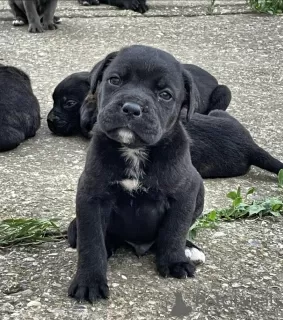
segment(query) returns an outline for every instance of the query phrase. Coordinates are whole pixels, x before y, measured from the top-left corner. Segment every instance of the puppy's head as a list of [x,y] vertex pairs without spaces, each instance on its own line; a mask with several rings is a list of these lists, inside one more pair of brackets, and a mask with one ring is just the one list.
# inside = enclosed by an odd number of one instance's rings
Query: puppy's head
[[80,73],[75,73],[69,76],[59,83],[55,89],[53,95],[53,100],[54,102],[53,107],[49,113],[47,119],[48,126],[50,130],[54,133],[58,135],[70,135],[78,133],[80,130],[80,109],[83,102],[89,90],[89,72],[78,72]]
[[99,129],[112,139],[131,147],[154,145],[171,132],[179,119],[180,112],[183,107],[188,108],[188,115],[192,113],[197,101],[197,91],[190,73],[170,54],[161,50],[145,46],[135,45],[109,55],[92,70],[90,78],[91,82],[90,92],[96,92],[98,109],[97,122]]

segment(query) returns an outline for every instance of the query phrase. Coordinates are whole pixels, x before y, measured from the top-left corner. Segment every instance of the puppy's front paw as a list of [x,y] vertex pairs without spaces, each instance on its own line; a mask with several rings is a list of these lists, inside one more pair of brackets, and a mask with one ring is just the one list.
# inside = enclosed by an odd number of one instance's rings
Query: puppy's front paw
[[44,30],[41,24],[42,23],[30,23],[29,26],[28,31],[31,33],[40,33],[44,32]]
[[168,261],[168,262],[163,261],[159,261],[157,264],[157,269],[161,276],[166,277],[173,276],[171,277],[177,278],[181,278],[194,277],[194,275],[196,268],[194,264],[189,260],[187,259],[183,259],[183,261],[176,262],[172,262]]
[[50,22],[43,22],[43,29],[46,30],[56,30],[58,28],[54,21]]
[[106,281],[102,276],[98,277],[94,275],[93,276],[89,275],[85,276],[77,273],[70,286],[68,291],[68,295],[74,298],[79,301],[83,301],[85,300],[91,303],[99,299],[107,299],[109,296],[109,288]]

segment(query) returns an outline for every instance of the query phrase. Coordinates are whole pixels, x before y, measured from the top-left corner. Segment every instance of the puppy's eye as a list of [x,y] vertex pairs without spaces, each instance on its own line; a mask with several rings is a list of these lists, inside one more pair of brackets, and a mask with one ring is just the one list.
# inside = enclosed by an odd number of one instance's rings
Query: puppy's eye
[[121,83],[121,79],[118,77],[112,77],[107,81],[112,85],[117,86]]
[[70,109],[74,108],[77,104],[77,101],[73,100],[70,100],[66,101],[66,103],[64,105],[65,110],[66,109]]
[[172,99],[172,95],[167,91],[163,91],[159,93],[159,97],[163,99],[164,100],[168,101]]

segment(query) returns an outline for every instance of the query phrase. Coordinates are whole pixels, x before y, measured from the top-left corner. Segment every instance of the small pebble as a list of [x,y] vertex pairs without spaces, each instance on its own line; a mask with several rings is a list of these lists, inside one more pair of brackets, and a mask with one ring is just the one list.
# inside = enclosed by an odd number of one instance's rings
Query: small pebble
[[41,306],[41,303],[38,301],[30,301],[27,305],[27,307],[37,307]]
[[215,238],[217,238],[222,237],[226,235],[224,232],[215,232],[212,237]]
[[121,279],[127,280],[127,277],[124,275],[120,276],[123,278]]
[[34,262],[35,260],[35,259],[31,257],[26,257],[28,258],[24,258],[23,261],[26,262]]
[[78,251],[74,248],[72,248],[70,247],[66,249],[65,252],[74,252]]
[[112,287],[114,287],[114,288],[119,286],[119,284],[118,283],[114,283],[113,282]]

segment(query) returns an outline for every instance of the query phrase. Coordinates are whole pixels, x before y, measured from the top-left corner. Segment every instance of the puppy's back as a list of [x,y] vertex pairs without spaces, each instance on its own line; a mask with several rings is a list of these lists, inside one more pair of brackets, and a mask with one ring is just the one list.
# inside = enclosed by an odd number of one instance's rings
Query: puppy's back
[[33,136],[40,125],[40,107],[37,99],[33,93],[29,77],[23,71],[11,66],[0,66],[0,124],[1,128],[0,131],[1,135],[0,142],[0,151],[12,149],[15,147],[26,138]]

